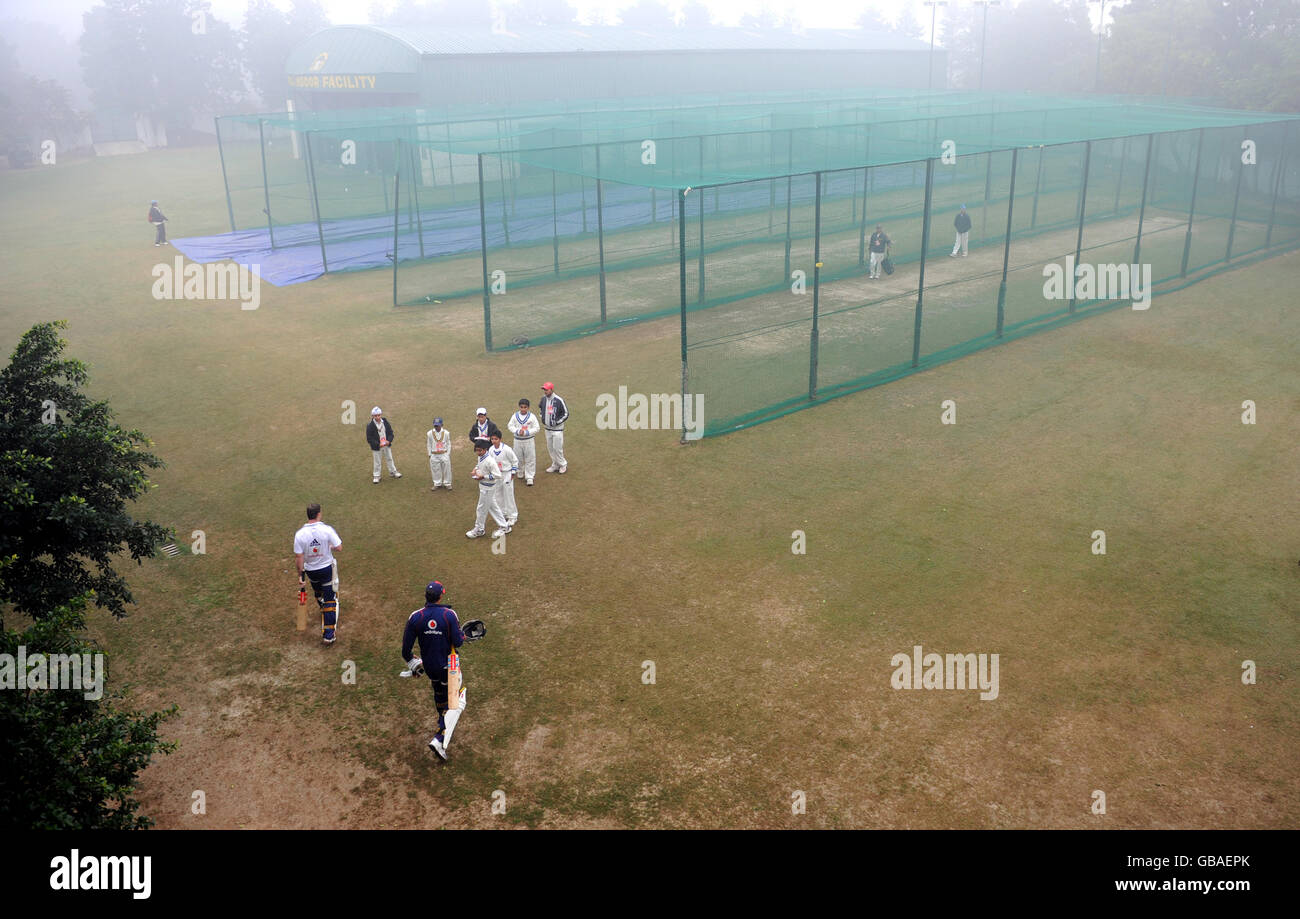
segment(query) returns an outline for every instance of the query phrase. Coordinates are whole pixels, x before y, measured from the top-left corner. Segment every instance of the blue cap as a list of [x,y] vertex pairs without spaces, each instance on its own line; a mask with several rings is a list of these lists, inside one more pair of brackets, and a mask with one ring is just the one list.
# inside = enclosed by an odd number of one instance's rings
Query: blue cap
[[426,599],[435,602],[440,599],[444,592],[444,586],[439,582],[435,580],[426,585]]
[[439,426],[443,424],[443,419],[440,417],[434,419],[434,425]]

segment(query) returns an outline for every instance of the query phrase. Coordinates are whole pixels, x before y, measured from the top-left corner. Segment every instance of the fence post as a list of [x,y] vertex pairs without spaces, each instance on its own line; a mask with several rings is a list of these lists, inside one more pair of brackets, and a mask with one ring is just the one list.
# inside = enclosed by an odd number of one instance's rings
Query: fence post
[[265,212],[267,217],[268,232],[272,250],[276,248],[274,237],[273,226],[269,196],[269,189],[265,151],[264,132],[264,120],[259,119],[259,146],[262,167],[264,191]]
[[1148,195],[1148,185],[1155,141],[1155,134],[1147,134],[1148,141],[1142,186],[1142,191],[1133,259],[1134,265],[1139,265],[1145,212]]
[[1200,128],[1198,132],[1198,141],[1195,161],[1192,194],[1191,198],[1180,273],[1180,277],[1185,277],[1187,272],[1192,236],[1192,230],[1199,185],[1199,178],[1205,128]]
[[556,172],[552,168],[552,194],[553,216],[553,263],[555,276],[559,276],[559,263],[558,224],[557,183]]
[[1085,141],[1085,157],[1083,169],[1083,178],[1078,207],[1078,227],[1073,271],[1075,276],[1071,278],[1071,295],[1068,311],[1074,313],[1077,298],[1076,294],[1077,290],[1075,283],[1080,259],[1085,219],[1091,155],[1091,141]]
[[[423,242],[422,216],[418,193],[418,188],[422,181],[422,170],[419,144],[413,142],[408,148],[408,159],[411,165],[412,179],[410,184],[412,201],[415,213],[415,224],[421,260],[426,257]],[[412,224],[408,216],[408,227]],[[401,144],[399,139],[399,151]]]
[[224,158],[224,152],[220,130],[220,116],[216,116],[214,121],[221,165],[223,176],[223,185],[225,189],[227,205],[231,229],[231,233],[236,232],[236,228],[226,166]]
[[[1225,261],[1231,261],[1238,211],[1240,190],[1244,169],[1239,156],[1230,157],[1230,161],[1236,161],[1237,176],[1235,184],[1233,208],[1230,223],[1225,254]],[[1246,133],[1245,128],[1242,135]]]
[[686,415],[685,408],[688,397],[687,318],[686,265],[685,190],[679,190],[677,198],[680,217],[678,223],[680,332],[682,375],[682,443],[686,443]]
[[1046,147],[1040,145],[1038,149],[1038,156],[1037,175],[1034,193],[1034,198],[1031,215],[1031,220],[1030,229],[1036,228],[1039,202],[1039,197],[1043,172],[1043,165]]
[[933,177],[933,157],[926,160],[926,178],[919,273],[918,278],[918,293],[915,311],[912,367],[918,367],[922,319],[925,269],[929,242]]
[[1120,158],[1120,166],[1112,211],[1117,217],[1119,212],[1119,206],[1130,138],[1126,136],[1123,139]]
[[867,223],[867,189],[869,181],[870,167],[864,167],[863,172],[863,196],[860,231],[859,236],[859,267],[863,267],[866,261],[865,256],[865,242],[866,236],[865,231]]
[[820,251],[821,200],[822,194],[822,173],[815,173],[814,258],[813,299],[811,337],[810,342],[809,400],[815,400],[817,395],[818,359],[819,355],[819,275],[821,266]]
[[700,201],[699,216],[699,243],[698,266],[698,287],[697,302],[702,305],[705,300],[705,238],[704,229],[705,207],[705,189],[697,189],[697,196]]
[[488,247],[486,231],[486,211],[484,185],[483,154],[479,153],[477,157],[479,195],[480,228],[482,268],[485,350],[492,352],[489,273],[488,264]]
[[1268,227],[1264,247],[1266,249],[1270,248],[1275,222],[1277,203],[1280,193],[1283,175],[1285,170],[1286,147],[1283,143],[1278,160]]
[[396,141],[399,148],[399,153],[395,163],[394,180],[394,214],[393,237],[393,248],[392,257],[394,266],[393,277],[393,305],[396,306],[398,295],[397,290],[398,286],[397,267],[399,259],[400,184],[400,139]]
[[605,254],[603,232],[603,184],[600,177],[601,169],[600,144],[596,143],[595,147],[596,163],[597,222],[598,230],[599,291],[601,325],[606,324],[607,315]]
[[788,153],[786,201],[787,206],[785,244],[785,266],[783,278],[787,282],[790,276],[791,237],[792,177],[791,173],[793,164],[793,129],[789,129],[788,134]]
[[1002,273],[997,303],[996,326],[996,338],[1003,338],[1005,303],[1006,297],[1009,260],[1009,253],[1012,235],[1014,199],[1018,160],[1018,148],[1012,148],[1012,154],[1008,206]]
[[314,160],[311,149],[310,140],[310,131],[304,131],[304,142],[309,178],[312,194],[313,209],[315,213],[322,258],[322,273],[328,273],[325,242],[323,235],[323,226],[321,218],[314,172]]

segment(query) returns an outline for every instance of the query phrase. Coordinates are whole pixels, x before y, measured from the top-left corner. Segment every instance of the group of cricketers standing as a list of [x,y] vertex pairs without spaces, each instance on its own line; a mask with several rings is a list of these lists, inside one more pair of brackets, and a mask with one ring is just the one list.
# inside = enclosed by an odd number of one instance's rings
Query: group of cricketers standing
[[[564,430],[568,415],[567,406],[550,381],[542,384],[542,397],[537,411],[533,412],[529,398],[521,398],[506,426],[514,445],[506,445],[500,427],[488,415],[486,407],[480,406],[468,433],[477,461],[470,475],[479,485],[475,524],[466,534],[470,539],[486,535],[486,523],[489,516],[497,526],[491,536],[496,537],[509,533],[518,521],[519,514],[514,489],[515,480],[522,475],[527,487],[534,484],[537,462],[536,438],[544,431],[549,462],[544,472],[565,474],[568,466],[564,451]],[[366,437],[372,452],[372,482],[379,485],[385,461],[391,478],[402,478],[393,458],[392,447],[395,437],[391,423],[376,405],[366,430]],[[433,490],[452,488],[453,476],[451,461],[452,439],[440,416],[426,433],[426,445]]]

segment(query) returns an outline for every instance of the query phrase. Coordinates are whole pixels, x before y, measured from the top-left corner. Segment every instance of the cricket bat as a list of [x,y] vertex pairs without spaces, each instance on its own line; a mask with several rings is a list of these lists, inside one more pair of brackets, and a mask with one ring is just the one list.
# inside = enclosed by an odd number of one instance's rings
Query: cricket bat
[[458,654],[453,649],[448,658],[448,697],[449,703],[459,699],[461,687],[461,674]]
[[341,623],[341,601],[339,595],[339,565],[336,557],[333,561],[333,588],[335,596],[336,630]]
[[306,627],[306,596],[307,594],[305,581],[300,583],[299,602],[296,625],[298,631],[305,631]]

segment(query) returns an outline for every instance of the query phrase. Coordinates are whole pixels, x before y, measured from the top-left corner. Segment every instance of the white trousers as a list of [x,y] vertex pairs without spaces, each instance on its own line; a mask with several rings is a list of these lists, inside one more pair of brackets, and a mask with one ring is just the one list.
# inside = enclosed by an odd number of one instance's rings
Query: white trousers
[[452,484],[452,470],[449,452],[430,454],[430,467],[432,482],[435,487]]
[[497,487],[500,491],[499,499],[502,512],[509,522],[517,520],[518,512],[514,492],[514,480],[511,476],[508,480],[503,479]]
[[513,448],[518,458],[522,472],[527,480],[531,480],[535,477],[536,469],[536,452],[535,437],[523,439],[516,436],[513,442]]
[[563,450],[563,443],[564,435],[563,431],[554,431],[547,429],[545,433],[548,453],[550,457],[550,465],[565,469],[567,465]]
[[487,518],[489,514],[499,527],[504,528],[509,525],[501,509],[499,502],[498,489],[502,486],[498,483],[491,486],[480,485],[475,528],[480,531],[484,530]]
[[956,256],[959,252],[963,255],[966,255],[968,250],[968,243],[969,231],[956,233],[954,246],[952,254]]
[[397,472],[390,447],[385,446],[378,450],[373,450],[373,477],[379,477],[381,473],[381,455],[386,460],[390,474],[395,475]]
[[881,265],[885,252],[870,252],[870,273],[871,277],[879,277],[881,270]]

